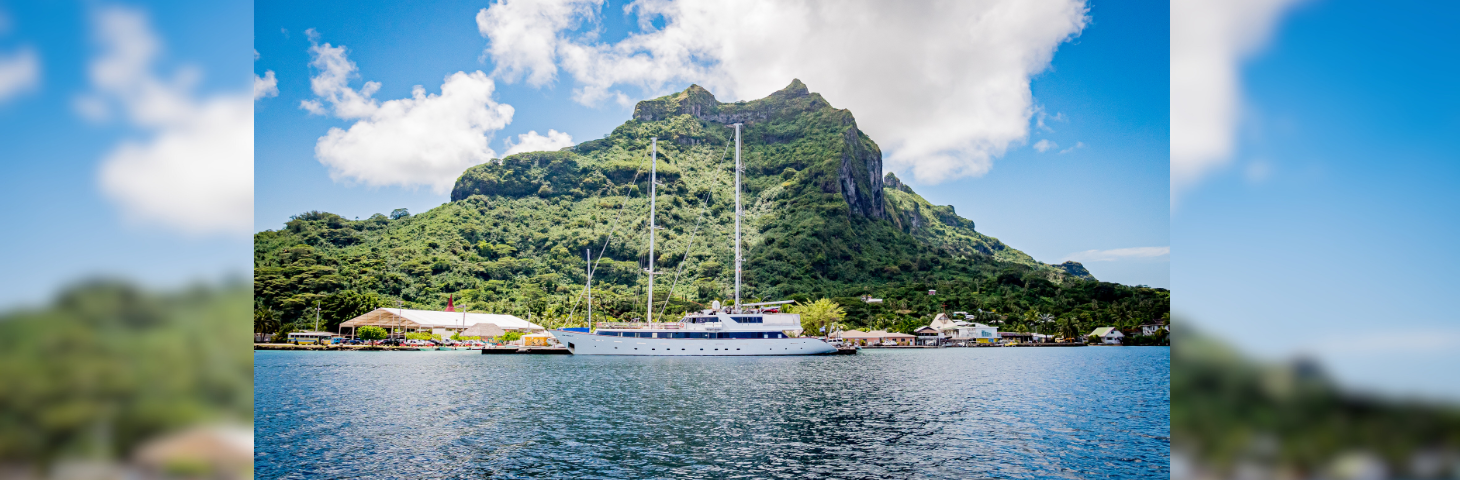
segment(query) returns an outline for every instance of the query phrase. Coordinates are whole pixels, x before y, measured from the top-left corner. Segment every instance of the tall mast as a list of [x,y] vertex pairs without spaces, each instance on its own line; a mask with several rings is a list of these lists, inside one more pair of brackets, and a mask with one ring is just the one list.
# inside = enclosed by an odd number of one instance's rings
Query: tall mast
[[591,331],[592,325],[591,321],[592,307],[591,285],[592,275],[591,249],[585,249],[586,270],[587,276],[587,299],[587,324]]
[[652,323],[654,266],[655,224],[655,195],[657,179],[657,137],[651,137],[651,177],[650,181],[651,195],[649,232],[650,234],[648,267],[648,294],[646,316],[646,321]]
[[736,154],[735,177],[735,200],[736,204],[735,225],[735,298],[734,304],[736,312],[740,310],[741,289],[741,268],[742,263],[741,250],[741,219],[742,215],[740,194],[741,194],[741,140],[740,131],[742,123],[735,123]]

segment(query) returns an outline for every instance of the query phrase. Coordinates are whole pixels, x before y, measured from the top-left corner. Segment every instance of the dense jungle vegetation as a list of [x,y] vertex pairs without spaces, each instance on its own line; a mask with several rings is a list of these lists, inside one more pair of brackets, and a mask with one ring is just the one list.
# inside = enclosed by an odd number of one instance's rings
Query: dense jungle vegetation
[[50,305],[0,312],[0,428],[0,465],[45,468],[58,460],[112,461],[129,458],[138,445],[184,428],[219,422],[248,426],[253,418],[253,360],[245,319],[250,309],[250,293],[244,281],[220,286],[199,286],[171,292],[150,292],[121,281],[97,280],[80,283],[62,291]]
[[[765,99],[723,104],[699,86],[638,104],[634,118],[604,137],[559,151],[522,153],[467,169],[458,179],[448,204],[414,215],[403,210],[353,220],[320,211],[295,215],[283,228],[255,234],[255,321],[258,332],[312,327],[317,312],[327,329],[379,305],[441,310],[451,296],[458,306],[476,311],[514,314],[548,326],[583,322],[586,250],[594,257],[593,296],[595,320],[643,318],[649,265],[648,226],[651,139],[657,138],[655,281],[656,317],[702,308],[733,297],[734,131],[729,124],[742,122],[744,297],[749,300],[834,298],[847,308],[846,326],[910,331],[943,311],[973,311],[981,321],[1017,329],[1084,331],[1105,325],[1133,326],[1169,317],[1168,290],[1099,282],[1076,262],[1050,266],[979,232],[949,206],[934,206],[882,168],[880,148],[858,129],[850,111],[835,108],[798,81]],[[881,305],[861,302],[861,294],[886,299]]]

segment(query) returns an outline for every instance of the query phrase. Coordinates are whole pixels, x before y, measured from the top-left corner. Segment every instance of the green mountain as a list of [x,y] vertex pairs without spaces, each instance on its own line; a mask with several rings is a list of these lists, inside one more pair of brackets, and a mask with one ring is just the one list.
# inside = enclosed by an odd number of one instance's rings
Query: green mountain
[[443,308],[449,295],[475,310],[530,314],[553,321],[582,310],[579,297],[586,279],[584,250],[595,257],[594,312],[626,318],[642,316],[649,252],[647,233],[650,145],[657,138],[657,236],[654,252],[656,299],[671,314],[733,296],[734,123],[742,123],[744,297],[765,299],[878,296],[890,299],[886,307],[858,308],[853,325],[893,326],[942,309],[999,312],[988,321],[1021,321],[1046,313],[1078,322],[1139,323],[1163,317],[1169,309],[1169,291],[1097,282],[1078,262],[1051,266],[976,230],[974,222],[957,215],[951,206],[935,206],[883,169],[880,148],[858,128],[851,111],[836,108],[797,81],[761,100],[723,104],[701,87],[638,103],[633,118],[606,136],[555,152],[523,153],[473,167],[458,177],[449,203],[417,215],[378,215],[354,222],[329,213],[311,212],[294,217],[284,229],[255,235],[256,299],[280,324],[294,321],[317,304],[333,311],[330,323],[373,305],[399,302],[424,308]]

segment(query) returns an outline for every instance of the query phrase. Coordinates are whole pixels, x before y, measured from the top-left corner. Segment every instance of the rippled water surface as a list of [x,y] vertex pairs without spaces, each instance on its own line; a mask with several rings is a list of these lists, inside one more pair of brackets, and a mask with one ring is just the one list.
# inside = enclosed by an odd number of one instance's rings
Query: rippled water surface
[[1168,478],[1169,474],[1169,347],[1084,347],[1080,348],[960,348],[917,350],[865,350],[854,356],[774,357],[632,357],[485,355],[462,352],[257,352],[255,356],[255,474],[260,478],[398,477],[407,478]]

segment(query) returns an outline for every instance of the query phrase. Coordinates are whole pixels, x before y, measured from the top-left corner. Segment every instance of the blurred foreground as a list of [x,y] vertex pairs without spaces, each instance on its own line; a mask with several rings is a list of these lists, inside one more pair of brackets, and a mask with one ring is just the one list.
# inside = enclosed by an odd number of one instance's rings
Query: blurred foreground
[[1261,364],[1250,361],[1218,341],[1187,329],[1174,335],[1177,348],[1173,348],[1171,393],[1172,479],[1307,479],[1460,478],[1460,406],[1360,395],[1339,390],[1315,362],[1302,360],[1281,364]]
[[252,458],[252,354],[249,342],[251,292],[243,283],[214,287],[200,286],[172,293],[148,293],[122,281],[91,281],[63,290],[47,308],[0,313],[0,478],[251,478]]

